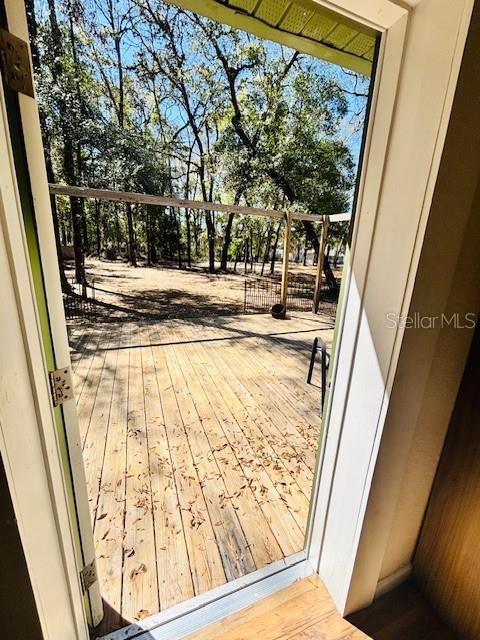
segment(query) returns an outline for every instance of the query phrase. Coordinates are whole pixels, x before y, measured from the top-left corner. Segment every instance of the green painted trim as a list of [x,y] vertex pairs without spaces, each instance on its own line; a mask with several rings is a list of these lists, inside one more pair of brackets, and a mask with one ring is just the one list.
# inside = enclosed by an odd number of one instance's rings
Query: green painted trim
[[[327,61],[349,69],[367,76],[372,74],[372,65],[371,61],[324,44],[313,39],[281,30],[245,13],[222,4],[216,0],[166,0],[167,3],[178,6],[214,20],[253,34],[260,38],[271,40],[301,52]],[[364,33],[363,26],[355,25],[359,32]]]
[[[4,85],[4,89],[10,137],[14,160],[17,181],[24,223],[28,254],[40,324],[42,342],[47,370],[57,369],[52,336],[44,280],[30,180],[23,136],[23,132],[18,97]],[[54,416],[60,451],[61,462],[64,473],[69,508],[71,517],[77,566],[79,571],[85,565],[81,540],[70,460],[66,435],[66,428],[62,408],[57,406],[54,410]],[[88,623],[91,624],[91,610],[88,594],[84,594],[84,600]]]

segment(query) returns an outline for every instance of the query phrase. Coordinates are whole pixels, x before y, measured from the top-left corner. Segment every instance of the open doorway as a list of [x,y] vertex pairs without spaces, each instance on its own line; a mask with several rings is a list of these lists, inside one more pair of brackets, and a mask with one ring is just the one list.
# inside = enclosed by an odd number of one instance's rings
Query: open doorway
[[[367,77],[164,3],[93,2],[84,7],[51,1],[30,8],[50,182],[97,189],[93,194],[51,188],[61,272],[75,378],[77,406],[101,589],[107,611],[104,631],[137,622],[262,568],[287,561],[303,549],[320,431],[322,384],[321,367],[315,366],[311,385],[305,382],[314,338],[320,337],[331,350],[336,307],[351,210],[369,87]],[[125,200],[132,191],[177,200],[168,204]],[[280,321],[268,313],[274,303],[282,303],[288,314]],[[219,204],[206,208],[181,205],[184,199]],[[362,48],[373,59],[373,39]]]

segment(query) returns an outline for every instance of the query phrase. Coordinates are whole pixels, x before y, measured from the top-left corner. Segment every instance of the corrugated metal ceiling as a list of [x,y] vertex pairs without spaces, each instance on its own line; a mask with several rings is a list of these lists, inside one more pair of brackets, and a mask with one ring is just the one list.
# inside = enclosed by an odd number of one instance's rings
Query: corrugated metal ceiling
[[376,32],[352,21],[323,7],[312,0],[168,0],[173,3],[232,26],[246,30],[262,37],[276,41],[301,51],[368,75],[370,75],[375,51]]

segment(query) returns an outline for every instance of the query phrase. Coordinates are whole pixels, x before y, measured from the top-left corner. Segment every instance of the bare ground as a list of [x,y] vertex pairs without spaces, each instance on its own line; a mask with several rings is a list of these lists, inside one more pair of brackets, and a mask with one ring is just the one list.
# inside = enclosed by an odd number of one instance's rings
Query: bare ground
[[[99,260],[90,258],[86,262],[87,281],[94,287],[95,307],[97,318],[103,320],[186,318],[213,315],[225,315],[242,313],[244,309],[244,274],[240,272],[220,273],[210,274],[204,265],[197,265],[190,269],[179,269],[175,266],[166,265],[150,267],[144,265],[133,267],[124,262]],[[291,264],[291,272],[309,281],[315,277],[315,267],[306,267]],[[73,276],[73,265],[69,265],[65,272],[70,280]],[[90,287],[87,294],[92,295]]]

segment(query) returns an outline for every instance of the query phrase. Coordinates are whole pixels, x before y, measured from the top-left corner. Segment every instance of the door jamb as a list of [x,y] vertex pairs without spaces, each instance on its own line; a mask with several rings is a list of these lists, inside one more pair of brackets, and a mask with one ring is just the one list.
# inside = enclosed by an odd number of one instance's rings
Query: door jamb
[[[326,435],[323,442],[320,467],[312,500],[314,504],[307,545],[308,559],[320,573],[341,612],[346,610],[350,582],[377,451],[388,400],[388,394],[403,333],[399,330],[382,355],[381,365],[387,363],[388,373],[383,384],[383,393],[376,397],[374,412],[368,404],[364,387],[359,388],[364,397],[361,403],[351,383],[356,381],[363,358],[367,358],[365,371],[373,373],[371,355],[359,350],[365,318],[364,306],[373,260],[372,248],[375,236],[381,229],[381,213],[391,157],[395,150],[392,143],[395,121],[399,118],[397,97],[402,86],[405,49],[412,41],[408,11],[397,8],[401,16],[389,26],[384,28],[381,62],[377,75],[376,95],[370,118],[370,127],[362,177],[362,196],[359,200],[357,221],[352,246],[352,261],[347,277],[346,303],[340,318],[341,339],[333,360],[334,382],[325,413]],[[400,310],[407,308],[434,184],[471,11],[474,0],[462,0],[462,17],[455,46],[451,50],[452,68],[446,85],[437,80],[437,93],[443,100],[435,138],[430,156],[422,159],[427,168],[426,181],[421,183],[422,193],[421,204],[408,222],[416,226],[413,242],[408,248],[409,265],[402,265],[401,277],[392,285],[400,296]],[[353,496],[350,504],[342,503],[342,511],[348,512],[347,520],[342,520],[345,530],[338,540],[333,539],[340,522],[338,510],[332,510],[332,500],[345,495],[345,456],[348,452],[348,434],[344,427],[354,400],[375,427],[362,453],[362,460],[356,460],[362,489],[360,495]],[[48,212],[48,188],[43,168],[37,167],[41,140],[39,136],[38,116],[34,116],[35,108],[21,97],[21,102],[35,205]],[[56,291],[49,300],[53,333],[57,332],[65,350],[65,327],[59,327],[61,319],[50,305],[61,303],[58,270],[53,271],[53,257],[48,264],[48,277]],[[25,39],[27,32],[23,3],[13,0],[5,0],[12,32]],[[62,509],[63,499],[59,494],[62,484],[58,476],[58,461],[50,450],[44,461],[48,468],[57,470],[51,488],[53,511]],[[334,6],[345,5],[361,19],[362,8],[371,13],[372,3],[367,0],[337,0]],[[58,535],[67,546],[71,546],[72,532],[64,516],[58,523]],[[15,261],[23,261],[25,248],[18,236],[8,237],[14,251]],[[47,228],[39,232],[43,253],[49,248],[55,257],[55,248]],[[26,347],[37,371],[41,370],[39,346],[28,342]],[[51,408],[47,412],[43,388],[41,426],[45,432],[51,418]],[[71,560],[65,566],[65,576],[70,583],[79,581]],[[78,588],[72,591],[72,609],[77,611],[81,598]],[[16,510],[28,519],[30,506],[16,503]],[[30,295],[20,288],[19,309],[25,297],[31,306]],[[77,615],[76,625],[77,637],[87,637],[86,622],[83,636]],[[428,6],[431,0],[423,0],[410,15]],[[375,5],[391,8],[389,0],[375,0]],[[449,0],[440,0],[444,14],[449,12]],[[28,552],[34,555],[43,554],[44,550],[29,547]],[[318,0],[322,4],[332,6],[330,2]]]
[[0,404],[0,448],[42,629],[45,637],[59,639],[67,637],[85,640],[87,627],[81,587],[76,562],[74,539],[66,489],[45,361],[41,331],[28,255],[22,209],[10,139],[10,134],[3,88],[0,82],[0,147],[4,164],[0,173],[0,234],[2,270],[4,287],[2,294],[2,345],[0,351],[4,368],[2,375],[2,396]]
[[[70,354],[59,274],[50,202],[48,191],[44,187],[48,183],[45,164],[35,160],[39,157],[43,157],[43,147],[37,103],[26,95],[18,94],[20,114],[24,130],[25,146],[29,174],[34,205],[47,305],[51,329],[52,342],[56,363],[59,368],[67,367],[71,365]],[[79,536],[84,567],[95,561],[95,552],[91,519],[89,507],[79,428],[75,402],[73,400],[63,403],[62,408],[65,431],[69,454]],[[29,43],[28,27],[23,2],[5,0],[9,31]],[[99,623],[103,615],[103,607],[98,579],[88,588],[88,618],[92,620],[93,626]]]

